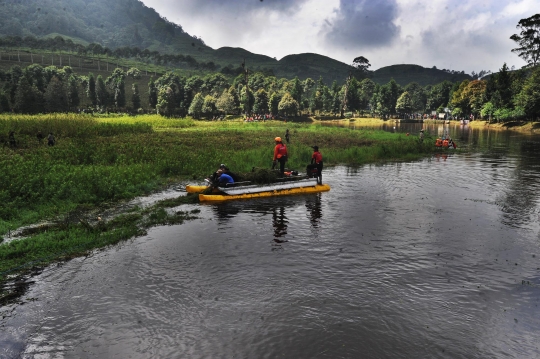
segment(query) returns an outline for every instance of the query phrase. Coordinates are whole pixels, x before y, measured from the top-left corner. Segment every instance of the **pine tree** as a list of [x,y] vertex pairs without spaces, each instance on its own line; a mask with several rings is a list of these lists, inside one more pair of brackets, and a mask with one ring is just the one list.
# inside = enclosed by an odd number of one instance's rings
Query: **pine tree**
[[155,109],[158,102],[158,91],[153,78],[152,76],[151,78],[148,85],[149,89],[149,103],[150,107]]
[[92,104],[92,106],[96,106],[97,102],[96,86],[96,82],[93,74],[89,73],[88,79],[87,90],[87,96],[90,100]]
[[36,87],[31,85],[28,81],[25,76],[20,78],[15,94],[14,105],[13,107],[16,112],[21,113],[37,113],[43,111],[43,96],[40,91]]
[[141,101],[138,86],[137,82],[132,85],[132,92],[133,92],[131,100],[132,100],[132,105],[135,110],[138,110],[141,106]]
[[68,110],[68,99],[65,87],[62,81],[60,81],[56,76],[52,78],[47,87],[44,95],[45,99],[45,107],[48,112],[64,112]]
[[68,99],[68,106],[72,109],[80,105],[80,100],[78,90],[78,84],[76,79],[74,75],[70,75],[68,79],[67,91]]
[[96,96],[96,102],[97,106],[102,107],[106,107],[108,104],[108,99],[109,95],[107,91],[105,83],[101,75],[98,75],[96,82],[96,86],[95,90]]

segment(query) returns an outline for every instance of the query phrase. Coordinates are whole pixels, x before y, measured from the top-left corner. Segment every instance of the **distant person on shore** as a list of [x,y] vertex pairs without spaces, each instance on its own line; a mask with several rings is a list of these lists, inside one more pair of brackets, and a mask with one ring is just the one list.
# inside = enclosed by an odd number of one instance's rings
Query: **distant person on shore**
[[419,134],[419,138],[420,142],[423,142],[424,138],[424,129],[421,129]]
[[286,129],[285,137],[287,144],[290,142],[290,134],[289,129]]
[[54,146],[56,141],[54,136],[52,132],[50,132],[47,138],[48,140],[48,146]]

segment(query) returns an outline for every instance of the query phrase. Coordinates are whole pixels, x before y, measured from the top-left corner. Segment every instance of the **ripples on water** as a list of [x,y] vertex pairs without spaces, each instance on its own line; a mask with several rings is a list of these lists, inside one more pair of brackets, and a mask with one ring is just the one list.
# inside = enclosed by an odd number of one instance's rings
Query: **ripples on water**
[[[502,140],[489,143],[487,151],[442,155],[416,162],[354,168],[340,167],[325,171],[325,179],[333,188],[327,193],[200,206],[202,219],[181,225],[154,229],[148,235],[85,258],[47,269],[26,296],[26,304],[1,309],[6,317],[2,322],[0,357],[51,358],[128,358],[540,358],[538,346],[540,266],[537,255],[539,242],[538,169],[535,140],[514,148]],[[470,138],[470,143],[481,143],[483,139]]]

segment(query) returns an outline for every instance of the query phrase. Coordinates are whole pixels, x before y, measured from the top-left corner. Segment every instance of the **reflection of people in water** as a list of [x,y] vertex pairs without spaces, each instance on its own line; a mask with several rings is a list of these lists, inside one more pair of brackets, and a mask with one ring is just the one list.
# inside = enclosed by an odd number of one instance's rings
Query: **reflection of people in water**
[[[309,212],[308,213],[311,224],[313,228],[317,228],[319,225],[319,221],[322,216],[321,201],[321,194],[319,193],[314,196],[310,196],[308,201],[306,203],[306,207]],[[311,200],[311,198],[314,198],[315,200]]]
[[437,162],[440,162],[441,157],[443,160],[443,162],[444,160],[445,162],[448,157],[449,156],[445,153],[441,154],[440,153],[436,153],[435,156]]
[[279,239],[287,234],[287,228],[288,220],[285,214],[285,208],[283,207],[278,208],[280,209],[274,208],[273,213],[274,238],[274,242],[280,243],[287,242],[287,240]]
[[217,204],[212,206],[212,208],[216,215],[218,220],[220,223],[225,222],[234,217],[240,212],[240,207],[236,206],[232,203],[220,203],[222,204]]

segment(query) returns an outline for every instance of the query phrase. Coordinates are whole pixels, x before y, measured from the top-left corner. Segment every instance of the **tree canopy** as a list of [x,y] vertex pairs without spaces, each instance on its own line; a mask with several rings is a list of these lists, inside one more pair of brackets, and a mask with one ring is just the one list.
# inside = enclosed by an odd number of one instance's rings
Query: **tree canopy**
[[536,66],[539,62],[540,58],[540,14],[536,14],[528,18],[521,19],[516,27],[522,31],[518,34],[514,34],[509,38],[513,40],[518,44],[517,48],[512,49],[512,52],[514,52],[532,66]]

